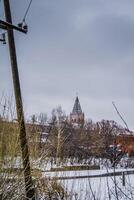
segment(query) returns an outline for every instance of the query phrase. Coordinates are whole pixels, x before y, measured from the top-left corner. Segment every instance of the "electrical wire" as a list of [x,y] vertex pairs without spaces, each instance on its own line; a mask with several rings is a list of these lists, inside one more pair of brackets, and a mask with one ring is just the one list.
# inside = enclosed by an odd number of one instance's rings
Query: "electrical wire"
[[29,11],[33,0],[30,0],[29,4],[24,15],[22,22],[25,22],[26,17]]

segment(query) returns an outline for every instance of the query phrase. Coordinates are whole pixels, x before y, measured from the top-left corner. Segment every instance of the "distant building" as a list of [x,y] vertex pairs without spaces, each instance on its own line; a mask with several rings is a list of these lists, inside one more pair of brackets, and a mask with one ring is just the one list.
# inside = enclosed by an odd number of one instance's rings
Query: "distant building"
[[129,134],[121,134],[116,136],[116,144],[120,145],[122,152],[126,153],[130,156],[134,156],[134,134],[133,136],[131,131]]
[[75,100],[75,101],[72,112],[70,114],[70,122],[79,124],[80,123],[84,122],[84,113],[82,111],[78,96],[77,96]]

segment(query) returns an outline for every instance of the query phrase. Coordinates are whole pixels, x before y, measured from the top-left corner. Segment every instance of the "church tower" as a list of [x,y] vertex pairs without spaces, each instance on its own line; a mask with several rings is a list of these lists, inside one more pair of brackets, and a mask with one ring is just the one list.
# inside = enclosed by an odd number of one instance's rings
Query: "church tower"
[[84,121],[84,113],[82,111],[78,96],[77,95],[75,101],[74,106],[72,112],[71,114],[70,112],[70,121],[73,123],[78,123],[78,124]]

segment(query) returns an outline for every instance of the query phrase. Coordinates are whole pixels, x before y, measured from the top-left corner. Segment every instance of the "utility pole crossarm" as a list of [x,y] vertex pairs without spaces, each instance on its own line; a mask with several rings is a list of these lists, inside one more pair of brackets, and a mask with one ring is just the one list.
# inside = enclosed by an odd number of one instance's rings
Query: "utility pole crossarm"
[[2,20],[0,20],[0,28],[8,30],[6,29],[13,29],[21,32],[26,34],[27,33],[27,29],[22,28],[14,25],[10,23],[6,22]]
[[3,26],[0,22],[0,29],[8,30],[7,29],[7,28],[4,24]]

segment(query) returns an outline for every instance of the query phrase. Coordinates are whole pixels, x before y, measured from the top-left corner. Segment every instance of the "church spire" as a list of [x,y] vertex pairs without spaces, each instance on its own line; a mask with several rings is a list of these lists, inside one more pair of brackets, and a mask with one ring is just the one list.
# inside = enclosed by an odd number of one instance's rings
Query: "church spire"
[[70,121],[73,123],[78,123],[78,124],[84,121],[84,113],[82,111],[80,103],[78,96],[76,96],[75,102],[73,108],[72,113],[70,113]]
[[82,112],[81,106],[79,100],[78,96],[77,95],[75,101],[74,106],[72,112],[74,114],[81,114]]

